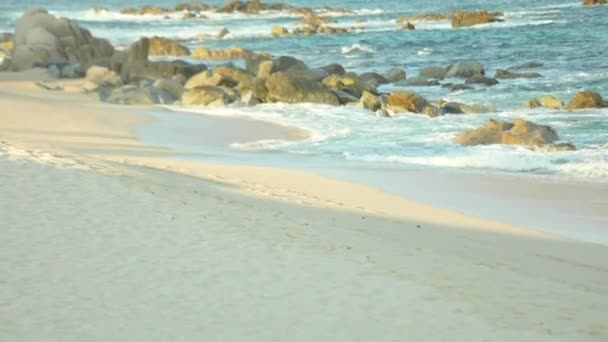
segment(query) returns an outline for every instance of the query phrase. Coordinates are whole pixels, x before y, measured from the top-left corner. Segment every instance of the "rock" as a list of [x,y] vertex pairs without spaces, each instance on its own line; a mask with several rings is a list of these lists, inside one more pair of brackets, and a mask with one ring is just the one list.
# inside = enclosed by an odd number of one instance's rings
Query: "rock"
[[230,31],[225,28],[222,28],[218,34],[217,33],[217,38],[220,39],[224,38],[226,35],[230,34]]
[[466,79],[465,84],[480,84],[484,85],[489,86],[497,85],[499,82],[494,78],[490,78],[485,76],[481,74],[478,74],[473,76]]
[[189,49],[179,44],[177,41],[170,39],[162,37],[155,36],[149,39],[149,55],[158,56],[167,56],[165,55],[174,56],[183,56],[190,55]]
[[109,103],[125,105],[142,105],[165,104],[171,104],[175,102],[176,98],[170,94],[160,89],[151,86],[139,87],[132,85],[129,85],[118,88],[101,90],[100,95],[100,100]]
[[272,28],[271,34],[275,37],[285,36],[290,34],[289,30],[287,28],[280,26],[275,25]]
[[230,99],[228,93],[224,89],[220,87],[208,86],[202,86],[187,90],[182,94],[181,101],[183,105],[192,105],[215,106],[223,106],[228,103]]
[[245,68],[247,72],[253,75],[257,75],[260,77],[265,77],[269,76],[272,70],[274,63],[272,59],[268,57],[264,56],[253,56],[245,59]]
[[585,91],[578,92],[572,100],[568,104],[566,107],[568,109],[597,108],[606,107],[608,104],[605,102],[600,94],[594,91],[584,90]]
[[78,63],[87,67],[100,60],[107,60],[114,54],[114,47],[106,40],[93,37],[89,31],[79,26],[71,20],[64,18],[56,18],[43,9],[37,8],[25,12],[15,25],[14,47],[10,64],[10,70],[20,71],[30,69],[36,65],[40,65],[50,60],[62,60],[72,63]]
[[433,117],[440,115],[440,113],[437,108],[433,107],[426,99],[414,92],[401,90],[396,90],[391,92],[388,98],[388,108],[396,113],[411,112],[411,113],[424,114]]
[[111,62],[111,67],[114,71],[119,72],[124,81],[136,80],[146,78],[149,66],[148,57],[149,46],[150,42],[148,38],[142,38],[130,45],[128,49],[121,51],[116,51],[112,57]]
[[359,102],[359,106],[365,109],[375,112],[381,109],[382,105],[378,97],[372,93],[365,91],[364,90],[361,97]]
[[377,93],[376,89],[373,86],[357,77],[356,75],[331,75],[322,80],[323,85],[329,88],[337,91],[341,91],[351,95],[359,99],[362,95],[364,91],[372,93]]
[[268,96],[268,90],[266,87],[266,78],[257,78],[244,80],[239,83],[237,87],[238,91],[242,94],[249,92],[256,98],[258,102],[265,102]]
[[172,79],[164,78],[158,78],[154,83],[154,87],[162,90],[172,95],[176,99],[181,98],[184,91],[184,86],[180,81]]
[[70,65],[66,65],[61,68],[61,77],[64,78],[79,78],[85,75],[85,71],[80,64],[68,64]]
[[337,97],[341,105],[344,105],[358,103],[359,100],[360,99],[346,92],[332,89],[333,94]]
[[170,78],[177,75],[180,75],[187,79],[207,69],[206,65],[202,64],[193,64],[180,60],[174,60],[170,61],[158,61],[148,62],[145,75],[144,75],[146,79],[153,80],[164,77],[166,78]]
[[454,12],[452,15],[452,28],[466,27],[495,22],[499,22],[504,21],[499,17],[503,17],[503,13],[499,12],[476,11],[474,12]]
[[542,75],[538,73],[534,72],[530,73],[518,73],[507,70],[503,70],[499,69],[496,71],[495,78],[498,79],[505,79],[526,78],[537,78],[542,77]]
[[415,24],[414,26],[411,22],[407,22],[402,26],[402,30],[410,31],[411,30],[415,30]]
[[191,89],[200,87],[204,86],[223,87],[231,88],[236,86],[239,83],[235,80],[219,73],[215,73],[211,71],[204,71],[189,79],[186,83],[184,87],[187,89]]
[[445,77],[452,78],[456,77],[461,78],[469,78],[476,75],[484,75],[484,69],[481,63],[474,61],[462,61],[454,64],[449,67],[446,73]]
[[246,58],[250,58],[255,57],[256,53],[246,49],[239,47],[230,47],[226,49],[222,50],[212,50],[201,47],[195,49],[192,53],[192,58],[198,59],[217,60],[225,60]]
[[249,80],[254,78],[254,76],[241,69],[225,66],[221,66],[213,69],[213,73],[226,77],[233,80],[238,83],[245,81],[249,81]]
[[333,105],[339,105],[340,103],[337,97],[329,90],[324,87],[319,83],[308,79],[284,72],[277,72],[269,76],[266,82],[266,86],[268,89],[268,102],[275,102],[296,103],[305,102],[326,104]]
[[242,105],[247,106],[254,106],[260,103],[259,99],[254,95],[252,91],[247,91],[243,93],[242,92],[239,103]]
[[399,83],[401,84],[409,86],[437,86],[441,84],[436,80],[432,79],[427,79],[419,77],[416,77],[405,80],[406,81]]
[[545,95],[547,96],[542,96],[538,98],[529,100],[526,105],[531,108],[540,107],[544,107],[558,109],[563,107],[564,103],[558,98],[554,96],[550,95]]
[[326,71],[329,75],[344,75],[346,72],[343,66],[339,64],[332,64],[328,65],[321,68]]
[[447,73],[447,69],[443,67],[439,66],[430,66],[432,67],[427,67],[420,70],[418,77],[426,79],[434,79],[441,80],[445,78]]
[[374,86],[376,86],[390,83],[390,82],[387,78],[380,74],[375,72],[367,72],[359,75],[359,78],[364,81]]
[[384,75],[383,75],[390,83],[394,83],[399,82],[406,79],[406,73],[403,69],[395,67],[386,71]]
[[583,5],[587,6],[602,5],[608,4],[608,0],[583,0]]
[[115,72],[107,68],[98,66],[93,66],[87,69],[85,79],[90,82],[99,86],[115,87],[120,86],[123,84],[122,78]]
[[331,23],[335,23],[337,21],[332,19],[324,17],[319,16],[313,13],[307,15],[300,21],[296,24],[302,25],[306,25],[314,27],[316,27],[324,25]]
[[544,65],[543,63],[539,62],[527,62],[525,63],[513,66],[508,67],[506,70],[511,71],[516,70],[529,69],[543,67]]
[[443,88],[447,88],[450,92],[460,91],[473,89],[472,87],[464,84],[459,84],[447,83],[442,85]]
[[301,76],[307,76],[310,71],[309,67],[302,61],[293,57],[287,56],[281,56],[273,61],[271,73],[282,72],[294,74]]
[[60,78],[61,74],[61,70],[55,65],[51,65],[47,70],[49,75],[53,78]]
[[[559,140],[558,134],[549,126],[540,125],[520,119],[515,119],[513,123],[490,120],[481,128],[466,131],[459,134],[454,137],[454,142],[467,146],[497,144],[521,145],[531,147],[542,147],[550,145]],[[558,144],[555,148],[560,149],[565,148],[565,144]]]
[[0,50],[3,51],[8,54],[12,50],[14,45],[13,36],[12,34],[1,34],[0,37]]
[[495,112],[495,109],[481,105],[476,104],[472,105],[469,105],[457,102],[445,102],[441,107],[443,113],[450,114],[475,114]]

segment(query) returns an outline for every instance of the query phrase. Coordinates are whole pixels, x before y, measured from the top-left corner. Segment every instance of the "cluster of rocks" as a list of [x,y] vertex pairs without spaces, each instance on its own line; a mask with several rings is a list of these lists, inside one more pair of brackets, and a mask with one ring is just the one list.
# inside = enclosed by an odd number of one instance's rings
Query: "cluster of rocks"
[[[129,7],[121,9],[121,13],[131,15],[167,15],[172,13],[183,12],[186,19],[199,17],[204,18],[203,12],[232,13],[241,13],[253,15],[258,14],[263,11],[286,11],[293,14],[302,15],[306,15],[317,12],[313,9],[308,7],[298,7],[280,3],[264,3],[260,0],[249,0],[247,1],[235,0],[227,2],[222,6],[218,6],[199,2],[180,3],[173,7],[145,6],[137,8]],[[353,10],[342,8],[338,8],[324,7],[318,11],[325,12],[332,12],[349,13]]]
[[224,49],[213,50],[202,47],[196,48],[192,53],[191,57],[195,59],[212,60],[223,60],[242,59],[246,59],[262,57],[270,57],[270,55],[266,53],[256,53],[250,50],[240,47],[235,46]]
[[364,26],[338,27],[331,26],[327,24],[337,23],[334,19],[320,16],[313,12],[305,15],[304,19],[296,23],[302,26],[290,31],[282,26],[272,26],[271,33],[273,37],[291,36],[307,36],[319,34],[340,34],[364,29]]
[[4,33],[6,34],[0,34],[0,58],[3,58],[7,55],[9,55],[13,48],[14,43],[13,42],[13,35],[8,33]]
[[474,11],[470,12],[466,11],[456,11],[449,13],[429,13],[420,15],[397,18],[397,23],[406,24],[417,21],[429,21],[450,20],[453,28],[468,27],[477,25],[503,21],[502,17],[505,15],[501,12],[495,12],[483,11]]
[[588,6],[599,5],[603,5],[608,4],[608,0],[583,0],[583,5]]
[[467,146],[501,144],[527,146],[533,148],[551,152],[558,151],[569,151],[576,150],[575,146],[569,143],[559,143],[560,138],[553,128],[543,125],[539,125],[519,118],[511,122],[496,121],[491,119],[482,127],[466,131],[459,134],[454,137],[453,142]]
[[557,109],[564,108],[570,110],[589,108],[603,108],[608,107],[608,102],[604,100],[600,94],[596,92],[588,90],[584,90],[577,93],[565,107],[564,102],[555,96],[549,95],[542,96],[538,98],[530,99],[525,105],[531,108],[542,107]]

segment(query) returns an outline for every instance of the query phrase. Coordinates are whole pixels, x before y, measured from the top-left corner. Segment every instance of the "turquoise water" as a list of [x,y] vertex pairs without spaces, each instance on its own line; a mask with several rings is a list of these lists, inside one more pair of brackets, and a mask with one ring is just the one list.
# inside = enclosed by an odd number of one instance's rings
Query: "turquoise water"
[[[377,118],[365,111],[350,107],[330,107],[315,105],[266,105],[249,108],[210,109],[204,108],[173,108],[211,115],[243,116],[306,128],[313,133],[310,140],[302,142],[268,141],[234,144],[232,148],[246,150],[278,150],[295,154],[316,155],[330,158],[396,165],[426,165],[473,170],[560,175],[584,179],[608,180],[608,109],[571,112],[523,108],[522,103],[531,98],[551,93],[567,101],[579,90],[589,88],[608,96],[608,6],[587,8],[572,0],[556,1],[395,1],[285,1],[291,5],[346,7],[354,9],[354,14],[326,13],[338,20],[337,26],[365,26],[364,30],[347,34],[304,37],[270,38],[270,27],[277,24],[292,28],[300,18],[281,12],[270,12],[255,16],[207,13],[209,20],[181,20],[179,12],[170,18],[125,16],[119,13],[119,8],[126,6],[124,1],[58,0],[48,2],[25,0],[18,3],[5,1],[0,2],[0,31],[12,31],[13,24],[23,10],[37,4],[42,5],[59,15],[73,18],[99,36],[107,38],[117,45],[126,45],[142,36],[159,35],[184,39],[189,47],[223,48],[234,45],[278,55],[291,55],[302,59],[313,67],[336,62],[355,72],[382,71],[394,66],[404,68],[410,77],[415,76],[420,68],[435,65],[447,65],[459,60],[479,60],[485,65],[487,74],[492,75],[496,69],[531,61],[541,61],[545,65],[537,70],[545,77],[534,79],[503,80],[498,86],[452,93],[440,87],[408,87],[431,99],[443,99],[488,105],[498,109],[497,113],[469,116],[447,116],[433,119],[417,116],[389,119]],[[488,118],[511,119],[517,117],[553,126],[564,140],[572,142],[580,149],[576,152],[548,153],[536,152],[521,148],[499,146],[463,147],[452,144],[451,139],[457,132],[482,125]],[[418,22],[416,31],[400,31],[394,20],[398,16],[463,9],[481,9],[505,11],[505,22],[453,30],[448,22]],[[149,4],[173,7],[178,1],[156,0],[128,1],[128,7]],[[231,33],[223,39],[196,40],[196,34],[214,34],[226,27]],[[98,14],[89,10],[94,5],[106,6],[110,11]],[[366,23],[354,23],[358,19],[367,19]],[[206,1],[217,5],[224,1]]]

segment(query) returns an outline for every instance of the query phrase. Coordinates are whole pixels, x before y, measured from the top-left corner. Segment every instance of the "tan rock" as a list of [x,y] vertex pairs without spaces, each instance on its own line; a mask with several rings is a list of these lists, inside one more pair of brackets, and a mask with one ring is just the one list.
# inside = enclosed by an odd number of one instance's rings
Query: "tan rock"
[[363,81],[355,75],[331,75],[322,80],[323,85],[333,90],[342,91],[358,98],[362,96],[363,92],[366,91],[372,93],[377,93],[376,89],[368,83]]
[[181,56],[190,55],[189,49],[181,45],[177,41],[167,38],[155,36],[149,39],[149,55],[158,56],[163,56],[167,55],[174,56]]
[[250,58],[255,57],[256,53],[246,49],[239,47],[230,47],[226,49],[220,50],[214,50],[208,49],[201,47],[197,47],[192,53],[192,58],[198,59],[217,60],[225,60],[246,58]]
[[300,103],[304,102],[336,105],[340,104],[339,100],[331,91],[324,87],[318,82],[313,81],[309,79],[285,72],[273,73],[266,81],[266,86],[268,89],[268,102]]
[[224,106],[228,101],[228,95],[225,90],[220,87],[208,86],[201,86],[196,88],[188,89],[182,94],[181,101],[183,105]]
[[105,86],[114,87],[122,85],[122,79],[120,75],[113,71],[107,68],[98,66],[93,66],[86,70],[86,80],[90,82],[99,86]]
[[593,91],[585,90],[576,94],[574,98],[570,101],[566,107],[568,109],[596,108],[606,107],[607,105],[600,94]]
[[184,88],[189,89],[205,86],[224,87],[228,87],[228,88],[236,86],[238,82],[231,78],[221,74],[210,71],[204,71],[195,75],[186,82]]
[[560,139],[558,135],[550,126],[539,125],[519,118],[514,120],[512,123],[493,120],[489,120],[483,127],[463,132],[455,136],[453,141],[466,146],[498,144],[519,145],[536,148],[541,147],[546,147],[545,150],[570,150],[575,147],[570,144],[553,144]]
[[280,26],[275,25],[272,28],[271,34],[276,37],[285,36],[290,34],[289,30],[287,28]]
[[499,12],[476,11],[474,12],[454,12],[452,15],[452,28],[466,27],[496,22],[504,21],[499,17],[503,17],[503,13]]
[[367,109],[374,112],[380,109],[381,109],[382,105],[380,101],[377,96],[369,92],[365,91],[364,91],[360,99],[359,104],[360,107]]
[[526,104],[529,108],[542,107],[552,108],[556,109],[561,108],[565,105],[564,104],[560,99],[554,96],[550,95],[546,95],[538,98],[532,99],[529,100]]
[[388,98],[388,105],[389,109],[396,113],[401,113],[408,112],[427,115],[433,117],[440,115],[438,109],[431,105],[426,99],[414,92],[402,90],[396,90],[391,92]]

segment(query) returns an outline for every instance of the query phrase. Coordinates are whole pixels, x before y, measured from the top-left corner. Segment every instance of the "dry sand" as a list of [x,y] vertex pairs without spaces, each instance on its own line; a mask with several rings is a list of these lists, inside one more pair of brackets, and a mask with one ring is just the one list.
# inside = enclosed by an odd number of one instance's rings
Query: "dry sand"
[[2,248],[0,252],[0,340],[80,340],[353,341],[454,340],[471,341],[608,340],[608,247],[573,241],[543,232],[467,216],[454,211],[427,206],[365,186],[337,181],[306,173],[272,168],[220,165],[173,161],[169,150],[141,145],[134,137],[131,128],[147,119],[135,109],[97,104],[85,96],[43,91],[22,80],[3,81],[0,75],[0,216]]

